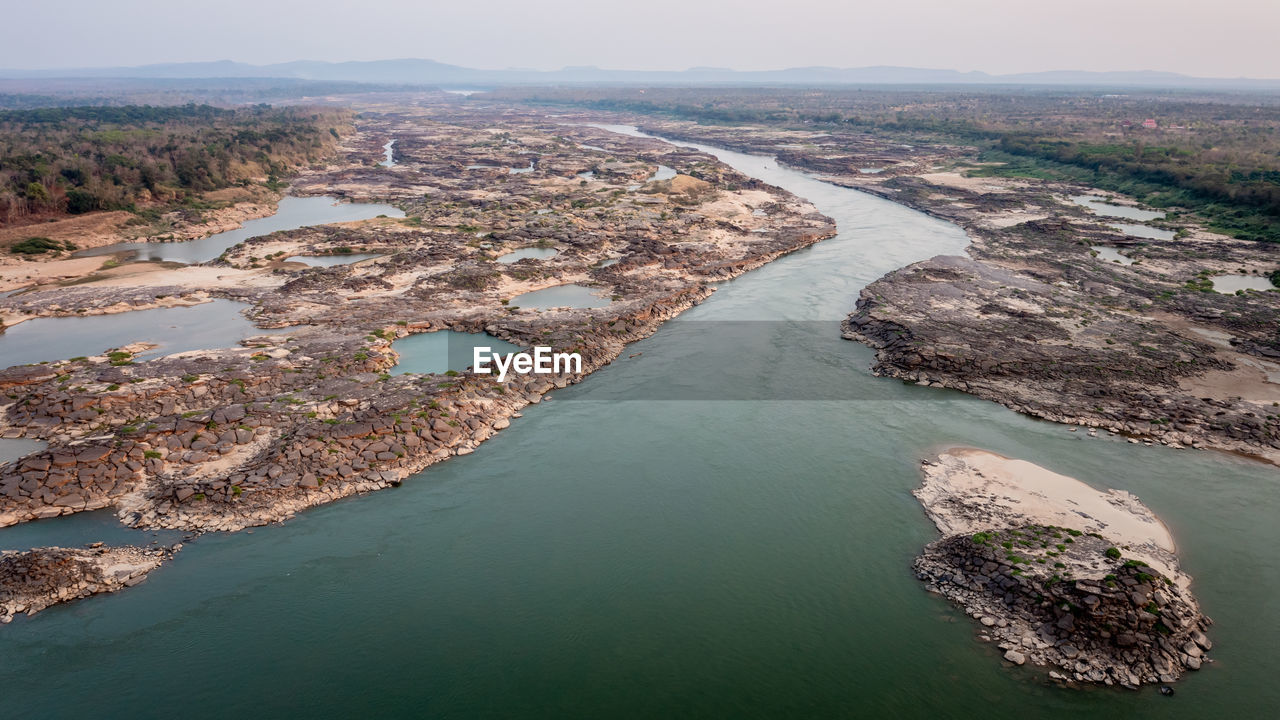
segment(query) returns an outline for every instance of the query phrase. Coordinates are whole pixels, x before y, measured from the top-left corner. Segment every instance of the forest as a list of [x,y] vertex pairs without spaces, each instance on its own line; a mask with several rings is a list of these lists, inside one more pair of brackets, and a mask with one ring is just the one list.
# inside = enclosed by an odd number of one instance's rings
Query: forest
[[274,185],[280,178],[333,152],[340,135],[350,127],[352,117],[349,111],[294,107],[276,108],[263,105],[236,109],[191,104],[165,107],[144,105],[61,107],[0,111],[0,224],[22,223],[40,218],[102,210],[140,211],[158,206],[195,202],[201,192],[258,182]]

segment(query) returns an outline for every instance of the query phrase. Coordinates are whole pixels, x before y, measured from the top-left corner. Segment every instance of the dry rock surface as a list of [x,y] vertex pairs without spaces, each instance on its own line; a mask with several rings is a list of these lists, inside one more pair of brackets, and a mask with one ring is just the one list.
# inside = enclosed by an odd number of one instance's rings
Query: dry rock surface
[[[0,436],[46,440],[49,447],[0,467],[0,527],[108,507],[131,527],[227,532],[288,518],[303,509],[362,492],[390,488],[434,463],[467,453],[520,418],[520,410],[616,359],[625,347],[712,293],[712,285],[835,234],[833,224],[802,199],[742,175],[708,155],[654,140],[627,137],[530,110],[427,98],[420,103],[367,107],[334,163],[293,177],[290,193],[396,204],[407,216],[305,228],[250,239],[204,265],[153,268],[143,262],[131,275],[88,277],[73,286],[36,288],[0,299],[0,317],[8,324],[34,318],[96,315],[225,299],[239,301],[258,326],[285,331],[246,338],[239,346],[139,359],[143,347],[127,343],[108,353],[0,369]],[[463,369],[424,374],[397,373],[396,339],[443,330],[487,333],[526,348],[536,345],[581,354],[583,371],[548,375],[478,375]],[[514,300],[521,294],[572,283],[586,287],[609,303],[597,308],[523,308]],[[363,262],[311,268],[289,259],[299,255],[342,256],[357,253],[378,255]],[[532,248],[555,250],[553,257],[498,262],[505,253]],[[396,165],[382,168],[382,145],[395,138]],[[675,178],[656,180],[660,165],[674,169]]]
[[1191,579],[1179,568],[1172,537],[1156,516],[1131,494],[1116,490],[1102,491],[1032,464],[973,449],[957,447],[923,462],[924,483],[914,492],[944,537],[927,545],[915,562],[916,574],[930,588],[961,608],[978,623],[979,639],[998,645],[1005,660],[1015,665],[1031,664],[1048,668],[1050,678],[1065,683],[1098,683],[1128,687],[1175,682],[1185,670],[1200,670],[1213,644],[1204,633],[1211,621],[1202,614],[1190,590]]
[[1271,244],[1237,240],[1207,231],[1197,218],[1176,208],[1144,229],[1077,204],[1071,198],[1086,194],[1115,205],[1134,205],[1130,199],[1088,187],[1029,179],[982,176],[975,149],[850,131],[788,130],[766,127],[699,126],[688,122],[629,118],[647,132],[764,154],[838,184],[881,196],[959,225],[971,238],[966,257],[936,257],[893,272],[866,287],[846,322],[844,336],[877,349],[875,373],[909,382],[961,390],[1040,418],[1110,431],[1137,442],[1222,449],[1278,464],[1280,452],[1280,292],[1216,292],[1223,275],[1245,275],[1261,281],[1280,266],[1280,249]]

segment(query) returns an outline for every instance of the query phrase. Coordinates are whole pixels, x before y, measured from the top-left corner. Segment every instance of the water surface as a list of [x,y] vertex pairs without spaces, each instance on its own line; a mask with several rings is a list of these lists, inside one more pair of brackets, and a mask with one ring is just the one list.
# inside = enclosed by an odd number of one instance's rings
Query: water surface
[[1166,212],[1144,210],[1130,206],[1120,205],[1107,202],[1104,198],[1090,195],[1079,195],[1070,197],[1072,201],[1091,210],[1098,215],[1128,219],[1139,221],[1147,221],[1159,219],[1166,217]]
[[315,256],[308,256],[304,255],[287,257],[287,261],[301,263],[313,267],[329,267],[355,263],[371,259],[382,257],[381,253],[351,253],[347,254],[339,254]]
[[466,333],[448,330],[416,334],[394,341],[391,348],[400,354],[400,359],[394,370],[396,374],[413,373],[417,374],[444,373],[451,370],[461,372],[473,365],[475,348],[487,347],[490,353],[505,354],[522,351],[521,347],[485,333]]
[[41,440],[28,438],[0,438],[0,466],[44,449],[48,446],[48,443]]
[[1098,257],[1103,260],[1109,262],[1115,262],[1124,265],[1132,265],[1135,260],[1121,253],[1115,248],[1107,246],[1092,246],[1091,249],[1096,252]]
[[603,294],[608,290],[576,284],[566,284],[521,294],[511,299],[509,304],[515,307],[536,309],[540,310],[564,307],[582,309],[604,307],[611,303],[611,299]]
[[1109,223],[1108,227],[1122,232],[1129,236],[1143,238],[1162,240],[1169,240],[1173,239],[1175,235],[1174,231],[1161,229],[1139,224],[1121,223]]
[[129,252],[134,260],[164,260],[189,264],[209,261],[216,258],[229,248],[249,238],[301,227],[370,219],[383,215],[390,217],[404,217],[403,211],[389,205],[372,203],[346,203],[332,197],[298,197],[288,196],[281,199],[276,213],[270,216],[247,221],[239,228],[192,241],[165,243],[137,242],[119,243],[78,252],[75,256],[98,256]]
[[143,547],[155,544],[162,544],[166,547],[182,540],[184,532],[169,530],[148,531],[129,528],[121,524],[113,510],[104,509],[24,523],[0,530],[0,550],[25,550],[38,547],[80,547],[97,541],[112,545],[131,545]]
[[246,337],[272,332],[258,328],[241,313],[248,305],[228,300],[217,299],[199,305],[141,310],[114,314],[76,317],[36,318],[7,328],[0,336],[0,368],[16,365],[102,354],[107,350],[138,342],[158,343],[158,347],[138,355],[135,359],[144,360],[183,351],[233,347]]
[[678,174],[674,169],[664,165],[659,165],[656,171],[649,179],[651,181],[660,181],[672,179]]
[[[714,151],[739,170],[807,197],[838,222],[841,234],[740,277],[579,385],[557,391],[472,454],[431,467],[399,488],[321,507],[255,533],[203,536],[141,586],[124,593],[56,608],[0,631],[0,675],[8,711],[22,718],[121,716],[143,709],[156,716],[607,718],[700,717],[747,718],[1268,718],[1280,702],[1272,670],[1280,633],[1277,617],[1280,492],[1275,468],[1212,453],[1135,445],[1028,418],[968,396],[870,376],[871,350],[839,338],[838,324],[865,285],[891,269],[941,253],[962,253],[966,237],[953,226],[879,199],[821,183],[760,157]],[[909,570],[912,557],[936,534],[909,491],[919,483],[918,461],[935,447],[949,442],[986,447],[1092,483],[1136,492],[1171,527],[1213,627],[1217,664],[1178,683],[1176,697],[1105,689],[1065,690],[1047,685],[1035,669],[1001,667],[998,651],[975,641],[972,622],[924,590]]]
[[558,254],[559,250],[552,248],[540,248],[532,247],[530,248],[521,248],[499,256],[496,261],[500,263],[507,264],[513,263],[523,259],[530,258],[539,260],[554,257]]
[[1221,293],[1233,294],[1240,290],[1267,291],[1278,290],[1268,277],[1245,275],[1230,274],[1211,277],[1213,289]]

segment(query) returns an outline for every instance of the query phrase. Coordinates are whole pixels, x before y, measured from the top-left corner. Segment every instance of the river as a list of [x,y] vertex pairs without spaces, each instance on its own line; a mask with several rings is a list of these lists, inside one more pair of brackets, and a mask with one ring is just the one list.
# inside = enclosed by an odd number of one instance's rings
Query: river
[[[1280,638],[1276,612],[1280,496],[1275,469],[1220,454],[1134,445],[1036,421],[960,393],[907,385],[870,376],[871,350],[839,338],[836,324],[852,307],[860,288],[889,270],[938,253],[960,253],[966,241],[958,228],[881,199],[819,182],[768,159],[708,148],[730,165],[810,199],[838,223],[841,234],[740,277],[579,385],[556,392],[474,453],[430,468],[398,488],[313,509],[282,525],[198,539],[138,588],[57,608],[0,629],[0,683],[14,717],[154,716],[457,717],[786,717],[1017,718],[1067,715],[1092,718],[1266,716],[1280,704],[1269,670]],[[1094,484],[1133,491],[1170,525],[1213,629],[1217,664],[1183,679],[1174,697],[1107,689],[1066,690],[1047,685],[1040,670],[1001,667],[998,651],[975,641],[973,624],[913,578],[910,560],[936,533],[909,492],[919,481],[918,460],[937,445],[970,444],[1025,459]]]

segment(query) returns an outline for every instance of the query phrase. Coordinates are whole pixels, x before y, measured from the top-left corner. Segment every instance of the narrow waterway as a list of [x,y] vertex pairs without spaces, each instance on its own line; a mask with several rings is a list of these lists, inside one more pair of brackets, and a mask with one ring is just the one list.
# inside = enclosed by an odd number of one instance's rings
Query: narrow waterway
[[190,264],[213,260],[231,247],[249,238],[309,226],[370,219],[383,215],[390,217],[404,217],[403,211],[386,204],[343,202],[333,197],[300,197],[288,196],[281,199],[274,214],[244,222],[241,227],[192,241],[166,243],[138,242],[119,243],[78,252],[75,256],[102,256],[128,252],[131,260],[162,260]]
[[138,342],[154,343],[157,347],[137,354],[133,359],[146,360],[169,354],[196,350],[234,347],[245,337],[281,331],[260,329],[242,313],[249,305],[221,298],[195,305],[150,309],[103,315],[34,318],[8,328],[0,336],[0,369],[16,365],[69,359],[73,357],[99,355],[110,349]]
[[[0,629],[0,680],[7,710],[22,718],[120,716],[144,707],[157,716],[456,717],[797,717],[1006,718],[1263,717],[1280,705],[1280,690],[1269,675],[1280,640],[1277,470],[1227,456],[1085,437],[958,393],[911,386],[869,375],[870,350],[838,338],[837,326],[863,286],[889,270],[935,254],[961,252],[966,240],[958,228],[883,200],[816,181],[765,158],[709,149],[730,165],[808,198],[839,223],[840,235],[721,285],[713,297],[634,346],[619,361],[535,407],[474,453],[430,468],[400,488],[318,508],[282,525],[199,539],[141,586],[119,594],[60,607]],[[1173,697],[1105,689],[1065,690],[1047,685],[1037,670],[1002,668],[997,651],[977,642],[968,619],[922,589],[909,570],[912,557],[935,533],[909,492],[918,482],[918,460],[936,445],[977,445],[1104,486],[1134,491],[1171,526],[1206,612],[1216,619],[1214,665],[1184,680]]]

